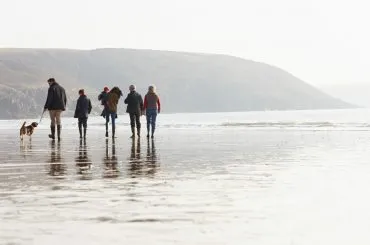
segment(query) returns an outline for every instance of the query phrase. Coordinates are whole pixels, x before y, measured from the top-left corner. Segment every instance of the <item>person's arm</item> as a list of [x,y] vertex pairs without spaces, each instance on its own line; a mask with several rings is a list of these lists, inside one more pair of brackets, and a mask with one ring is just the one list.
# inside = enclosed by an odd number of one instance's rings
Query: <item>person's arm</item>
[[157,101],[158,109],[158,113],[160,113],[161,109],[160,99],[158,95],[157,97]]
[[88,114],[90,114],[92,109],[92,106],[90,98],[88,101]]
[[65,108],[66,110],[67,104],[67,98],[65,90],[63,89],[64,98]]
[[74,114],[74,118],[78,118],[78,114],[77,116],[78,113],[80,101],[80,99],[78,99],[76,105],[75,111]]
[[148,103],[147,99],[147,95],[146,94],[144,98],[144,102],[143,109],[146,110],[147,108],[147,103]]
[[144,109],[144,105],[143,100],[141,95],[139,95],[139,99],[140,109],[143,110]]
[[48,92],[47,99],[44,106],[44,110],[48,109],[49,108],[51,103],[53,99],[53,93],[52,88],[49,87]]
[[129,93],[124,101],[125,104],[128,104],[129,95]]

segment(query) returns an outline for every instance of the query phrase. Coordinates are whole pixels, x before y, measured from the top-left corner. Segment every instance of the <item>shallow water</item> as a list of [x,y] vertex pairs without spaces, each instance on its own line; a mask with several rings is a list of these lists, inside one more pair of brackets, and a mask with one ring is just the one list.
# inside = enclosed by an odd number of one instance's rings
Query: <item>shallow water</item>
[[[369,150],[370,132],[346,127],[338,127],[334,130],[324,130],[317,124],[313,127],[301,129],[271,128],[229,127],[160,127],[154,140],[143,138],[133,141],[129,139],[128,126],[120,125],[117,139],[105,139],[103,129],[92,128],[85,143],[76,137],[77,130],[71,127],[63,130],[63,138],[60,143],[49,141],[46,137],[48,131],[40,126],[30,142],[27,138],[22,144],[17,137],[18,129],[10,129],[14,122],[0,131],[0,223],[0,244],[130,244],[324,244],[369,244],[370,240],[366,230],[370,225],[370,199],[367,194],[370,183]],[[327,121],[319,117],[312,122]]]

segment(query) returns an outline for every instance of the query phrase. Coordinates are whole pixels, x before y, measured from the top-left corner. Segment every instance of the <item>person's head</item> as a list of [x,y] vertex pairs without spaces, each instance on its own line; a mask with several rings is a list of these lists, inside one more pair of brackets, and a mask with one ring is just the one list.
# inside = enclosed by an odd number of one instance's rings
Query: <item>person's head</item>
[[109,92],[109,88],[108,87],[104,87],[103,91],[105,92]]
[[49,85],[51,85],[56,82],[54,78],[49,78],[47,81]]
[[135,85],[130,85],[129,87],[129,91],[132,92],[136,90],[136,89]]
[[84,89],[80,89],[78,92],[80,96],[84,95],[85,93],[84,94]]
[[157,92],[156,91],[156,87],[154,85],[150,85],[148,88],[148,92],[153,93]]

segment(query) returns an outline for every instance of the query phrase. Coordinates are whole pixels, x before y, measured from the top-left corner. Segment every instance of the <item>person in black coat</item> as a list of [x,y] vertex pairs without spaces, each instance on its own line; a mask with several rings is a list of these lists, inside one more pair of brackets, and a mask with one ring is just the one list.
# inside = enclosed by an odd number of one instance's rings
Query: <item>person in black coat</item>
[[76,107],[74,115],[74,118],[78,118],[78,125],[80,138],[82,138],[82,126],[84,130],[83,133],[83,138],[86,139],[87,120],[90,113],[92,109],[92,107],[90,99],[85,95],[84,90],[85,89],[80,89],[79,92],[79,97],[77,101]]
[[44,108],[44,111],[48,110],[50,115],[51,123],[50,127],[51,131],[51,135],[50,133],[48,137],[54,140],[55,138],[55,126],[57,126],[57,132],[58,140],[60,140],[61,128],[61,113],[66,110],[67,99],[66,94],[64,88],[57,83],[54,78],[49,78],[48,81],[49,86],[47,98]]
[[130,122],[132,134],[131,138],[135,138],[135,124],[136,122],[137,134],[139,138],[140,136],[140,130],[141,128],[140,117],[142,114],[144,104],[143,101],[142,97],[137,91],[136,93],[136,88],[133,84],[129,86],[130,93],[129,93],[124,101],[125,104],[127,104],[127,108],[126,112],[129,113],[130,117]]

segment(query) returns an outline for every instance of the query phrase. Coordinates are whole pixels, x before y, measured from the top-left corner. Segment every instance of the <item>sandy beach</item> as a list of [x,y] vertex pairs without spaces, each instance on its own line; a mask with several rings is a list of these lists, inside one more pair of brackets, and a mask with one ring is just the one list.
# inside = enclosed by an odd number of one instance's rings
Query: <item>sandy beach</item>
[[234,127],[192,127],[186,128],[160,127],[155,139],[130,140],[128,127],[121,124],[116,140],[103,138],[104,130],[97,127],[90,128],[86,141],[80,141],[76,130],[71,126],[63,130],[61,142],[48,140],[47,122],[45,127],[40,127],[30,142],[27,137],[23,143],[19,141],[18,130],[0,129],[0,184],[0,244],[122,244],[126,242],[130,244],[320,244],[367,244],[370,240],[366,230],[370,226],[369,199],[366,194],[370,183],[369,150],[370,130],[323,130],[319,127],[309,130],[261,129]]

